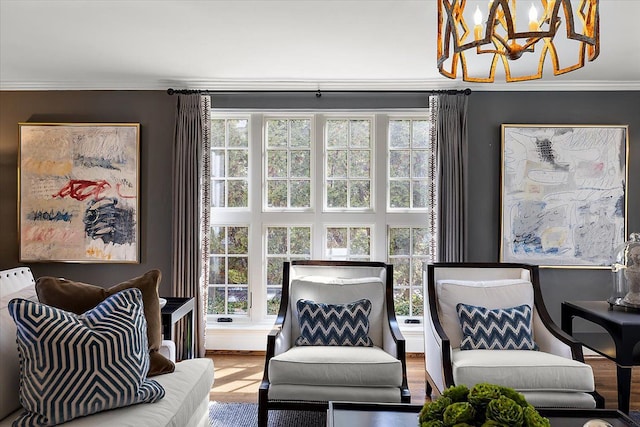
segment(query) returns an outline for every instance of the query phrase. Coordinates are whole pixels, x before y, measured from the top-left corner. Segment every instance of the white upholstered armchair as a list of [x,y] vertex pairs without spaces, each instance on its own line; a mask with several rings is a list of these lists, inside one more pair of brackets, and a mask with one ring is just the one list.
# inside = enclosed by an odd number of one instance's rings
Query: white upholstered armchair
[[[406,374],[405,342],[396,322],[393,300],[393,266],[378,262],[336,261],[285,261],[283,269],[283,285],[280,309],[274,327],[268,336],[264,375],[259,390],[259,427],[267,426],[268,411],[272,409],[306,410],[325,411],[328,407],[328,401],[354,401],[410,403]],[[356,315],[365,308],[368,312],[368,336],[372,345],[352,345],[364,338],[358,332],[360,322],[337,328],[322,323],[310,324],[310,319],[322,319],[328,308],[340,314],[352,310]],[[341,314],[328,321],[340,323]],[[339,343],[344,338],[351,343]],[[312,317],[304,317],[313,312]],[[303,322],[299,324],[299,315]]]
[[[424,325],[425,343],[426,387],[428,396],[434,390],[439,394],[449,386],[463,384],[470,387],[477,383],[486,382],[511,387],[522,393],[531,404],[537,407],[564,407],[583,408],[604,407],[604,400],[595,390],[592,368],[584,362],[581,344],[566,334],[555,325],[545,307],[539,284],[538,267],[524,264],[492,263],[436,263],[426,266],[424,283],[425,289]],[[509,324],[508,316],[516,320]]]

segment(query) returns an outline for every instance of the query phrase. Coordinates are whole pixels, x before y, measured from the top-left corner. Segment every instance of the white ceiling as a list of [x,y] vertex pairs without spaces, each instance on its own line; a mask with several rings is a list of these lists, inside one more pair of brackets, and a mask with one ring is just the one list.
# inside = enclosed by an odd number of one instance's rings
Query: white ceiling
[[561,76],[549,76],[551,67],[547,64],[543,80],[515,83],[471,84],[442,77],[436,70],[436,0],[255,0],[0,0],[0,90],[150,89],[185,88],[200,89],[423,89],[468,87],[485,90],[640,90],[640,51],[638,47],[640,19],[640,0],[600,0],[601,53],[598,58],[581,69]]

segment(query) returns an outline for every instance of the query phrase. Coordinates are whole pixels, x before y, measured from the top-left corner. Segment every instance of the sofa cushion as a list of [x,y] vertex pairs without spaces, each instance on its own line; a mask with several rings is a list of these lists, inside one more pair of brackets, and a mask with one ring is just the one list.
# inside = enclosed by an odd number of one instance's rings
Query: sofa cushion
[[378,347],[320,346],[302,346],[293,348],[270,359],[268,370],[271,384],[292,384],[322,386],[348,386],[352,387],[391,386],[399,387],[402,383],[402,366],[400,361]]
[[581,362],[548,353],[537,351],[515,350],[464,350],[454,349],[451,356],[454,382],[458,385],[464,384],[470,387],[477,383],[486,382],[511,387],[521,392],[530,391],[564,391],[587,392],[594,391],[594,379],[591,366]]
[[369,322],[368,317],[371,311],[371,301],[363,299],[347,304],[326,304],[302,299],[297,301],[298,318],[301,334],[296,340],[295,344],[299,346],[303,345],[326,346],[373,346],[372,342],[368,335],[369,329]]
[[162,340],[161,321],[158,288],[161,278],[161,272],[157,270],[151,270],[143,275],[118,284],[107,289],[99,286],[64,279],[45,276],[37,279],[36,284],[36,291],[40,302],[55,307],[77,314],[81,314],[93,308],[108,297],[124,289],[135,288],[139,289],[142,293],[144,304],[144,313],[147,325],[147,333],[150,355],[150,367],[148,376],[152,376],[172,372],[175,367],[174,363],[166,358],[158,352]]
[[521,305],[516,307],[504,308],[490,310],[484,307],[480,307],[459,303],[456,307],[463,335],[460,347],[461,350],[479,349],[500,350],[537,350],[537,345],[533,342],[532,331],[532,311],[529,305]]
[[21,357],[20,378],[20,400],[25,410],[15,425],[56,425],[78,417],[106,410],[140,403],[155,402],[164,396],[165,391],[156,381],[146,379],[149,363],[148,346],[141,290],[133,288],[112,295],[92,309],[81,315],[77,315],[36,302],[23,299],[14,299],[9,302],[9,311],[16,324],[18,348]]
[[533,307],[534,302],[533,287],[530,281],[519,279],[481,280],[477,281],[444,279],[436,281],[436,289],[438,301],[437,305],[438,315],[445,333],[449,339],[452,348],[458,348],[463,337],[456,310],[457,303],[461,303],[484,307],[491,309],[512,307],[525,304]]
[[37,297],[33,286],[29,286],[23,288],[16,292],[4,295],[0,300],[0,381],[1,388],[0,395],[0,420],[20,408],[19,393],[20,364],[18,350],[16,343],[16,326],[9,313],[8,306],[9,301],[15,298],[27,299],[33,301],[37,301]]

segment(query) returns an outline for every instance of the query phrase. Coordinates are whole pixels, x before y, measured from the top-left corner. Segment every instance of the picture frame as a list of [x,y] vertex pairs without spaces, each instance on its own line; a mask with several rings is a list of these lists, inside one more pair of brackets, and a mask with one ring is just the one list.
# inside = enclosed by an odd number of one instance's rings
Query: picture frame
[[615,248],[625,242],[627,225],[628,125],[556,125],[534,124],[503,124],[501,128],[500,261],[525,263],[554,268],[610,268]]
[[140,189],[139,176],[140,123],[31,123],[19,123],[18,195],[19,261],[25,262],[124,263],[139,263],[139,193]]

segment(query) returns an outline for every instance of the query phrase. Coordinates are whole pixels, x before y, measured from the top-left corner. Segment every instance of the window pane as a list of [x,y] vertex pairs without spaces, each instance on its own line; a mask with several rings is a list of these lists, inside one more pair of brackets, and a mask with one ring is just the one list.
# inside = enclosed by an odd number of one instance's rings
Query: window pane
[[394,291],[394,303],[396,315],[401,316],[410,316],[409,290],[405,288],[395,288]]
[[410,286],[411,283],[410,278],[411,278],[410,271],[410,262],[409,258],[393,258],[394,274],[394,285],[400,287],[406,286]]
[[370,207],[370,181],[352,181],[350,187],[350,207],[355,208],[366,208]]
[[290,250],[291,254],[301,255],[305,255],[310,256],[311,252],[311,227],[291,227]]
[[311,189],[309,179],[304,181],[291,181],[291,207],[299,208],[310,207],[310,193]]
[[410,146],[410,142],[411,136],[410,132],[411,120],[389,120],[389,146],[392,148],[407,148]]
[[291,132],[291,147],[311,147],[311,121],[308,119],[301,119],[299,120],[290,120]]
[[[413,236],[413,255],[429,256],[429,244],[431,236],[427,228],[412,228]],[[422,271],[420,268],[420,275]]]
[[413,148],[429,148],[429,122],[426,120],[414,120],[413,123],[413,139],[412,144]]
[[211,147],[225,147],[225,119],[215,119],[211,121]]
[[268,150],[267,171],[267,177],[275,177],[286,178],[288,169],[287,151],[281,150]]
[[309,178],[311,174],[310,172],[311,162],[311,154],[309,150],[292,150],[291,153],[291,172],[290,176],[293,178]]
[[210,271],[209,282],[211,284],[226,284],[226,278],[225,257],[216,257],[212,256],[210,259],[210,266],[209,273]]
[[395,208],[410,208],[410,185],[408,181],[390,181],[390,207]]
[[268,255],[281,254],[287,254],[287,227],[269,227],[267,233],[267,251]]
[[211,227],[209,242],[210,240],[210,254],[225,254],[225,227]]
[[248,227],[228,227],[228,254],[248,254]]
[[228,180],[229,196],[228,207],[248,207],[248,182],[245,180]]
[[347,208],[347,181],[343,180],[334,180],[328,182],[327,189],[327,207],[332,208]]
[[425,150],[420,150],[418,151],[413,151],[412,165],[413,167],[413,178],[428,178],[428,152]]
[[229,166],[228,177],[248,177],[248,150],[228,150],[229,162],[228,160]]
[[224,180],[212,180],[211,189],[211,206],[215,208],[226,207],[225,199],[226,201],[225,193],[225,189],[226,185]]
[[413,181],[413,208],[424,208],[428,207],[428,185],[426,181]]
[[350,231],[350,253],[354,255],[370,255],[370,232],[369,228],[352,228]]
[[216,287],[210,286],[208,290],[207,313],[210,314],[226,314],[225,309],[225,287]]
[[244,257],[229,257],[228,260],[229,268],[229,274],[228,272],[229,280],[229,284],[248,284],[248,258]]
[[351,147],[370,147],[370,124],[369,120],[351,120]]
[[227,300],[228,304],[228,314],[247,314],[248,306],[248,291],[247,287],[229,287]]
[[267,206],[274,208],[280,208],[287,207],[287,181],[269,181],[267,186],[268,188],[268,197]]
[[331,150],[327,152],[327,177],[330,178],[343,177],[347,177],[347,150]]
[[411,291],[412,305],[411,303],[412,316],[422,316],[424,312],[424,307],[423,292],[421,288],[413,288]]
[[268,288],[267,291],[267,315],[277,315],[280,306],[282,290],[279,288]]
[[371,154],[369,150],[352,150],[350,157],[350,163],[349,178],[370,178],[370,170]]
[[411,246],[410,229],[406,228],[391,228],[389,232],[389,256],[405,255],[409,255]]
[[346,256],[346,252],[348,240],[347,236],[348,228],[344,227],[335,228],[337,227],[332,227],[327,229],[327,248],[331,250],[332,249],[344,249]]
[[221,178],[225,177],[225,150],[212,150],[210,162],[211,174],[212,177]]
[[236,120],[228,120],[228,145],[232,147],[248,147],[248,120],[244,119],[238,119]]
[[328,147],[347,147],[348,143],[349,127],[349,122],[346,120],[327,120],[327,143]]
[[400,150],[396,150],[389,153],[389,171],[390,177],[399,178],[409,178],[410,168],[410,151],[406,150],[398,151]]
[[288,131],[287,126],[288,120],[267,120],[267,129],[268,137],[267,142],[269,148],[280,147],[287,147],[287,139]]

